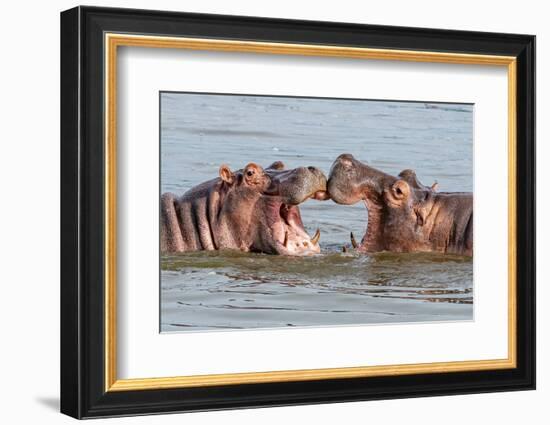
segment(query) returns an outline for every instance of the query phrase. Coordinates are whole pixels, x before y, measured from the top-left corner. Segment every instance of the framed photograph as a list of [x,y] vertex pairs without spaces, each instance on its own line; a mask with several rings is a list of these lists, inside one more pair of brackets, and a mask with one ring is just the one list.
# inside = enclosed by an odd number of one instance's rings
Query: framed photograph
[[61,412],[81,418],[533,389],[535,385],[535,36],[89,7],[78,7],[61,13],[61,223]]

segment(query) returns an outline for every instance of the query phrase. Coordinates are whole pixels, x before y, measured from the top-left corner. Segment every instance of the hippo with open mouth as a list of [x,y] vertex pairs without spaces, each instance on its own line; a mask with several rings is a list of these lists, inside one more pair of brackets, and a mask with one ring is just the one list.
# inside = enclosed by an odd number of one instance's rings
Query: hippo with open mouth
[[352,245],[360,251],[370,253],[382,251],[403,252],[437,252],[473,256],[473,200],[471,192],[436,192],[436,183],[431,187],[425,186],[419,182],[414,171],[405,169],[396,177],[375,169],[357,160],[350,154],[342,154],[334,162],[331,169],[327,186],[330,198],[340,204],[355,204],[361,200],[365,202],[368,212],[368,220],[367,231],[359,245],[351,234]]
[[303,167],[285,170],[283,162],[276,162],[265,169],[254,163],[250,163],[240,170],[232,172],[227,165],[222,165],[219,170],[219,177],[198,185],[179,197],[167,192],[161,196],[160,214],[161,218],[160,243],[162,253],[169,253],[205,250],[236,249],[248,252],[259,252],[271,254],[296,255],[312,255],[320,252],[319,241],[320,234],[319,229],[312,238],[305,232],[298,205],[310,198],[320,200],[329,199],[326,190],[326,178],[322,171],[314,167]]

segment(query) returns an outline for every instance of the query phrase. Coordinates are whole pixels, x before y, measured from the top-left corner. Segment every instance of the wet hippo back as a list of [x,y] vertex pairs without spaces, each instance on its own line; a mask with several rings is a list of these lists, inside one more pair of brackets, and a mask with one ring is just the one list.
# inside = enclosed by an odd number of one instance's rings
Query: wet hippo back
[[473,201],[471,193],[437,193],[430,209],[425,219],[424,225],[420,228],[427,239],[430,247],[433,251],[472,256],[473,244]]
[[[202,250],[212,250],[217,249],[212,232],[212,226],[216,226],[217,208],[219,204],[216,200],[218,182],[210,181],[192,189],[178,199],[173,193],[166,193],[161,196],[161,227],[160,236],[161,252],[178,252]],[[208,206],[214,210],[208,212]]]

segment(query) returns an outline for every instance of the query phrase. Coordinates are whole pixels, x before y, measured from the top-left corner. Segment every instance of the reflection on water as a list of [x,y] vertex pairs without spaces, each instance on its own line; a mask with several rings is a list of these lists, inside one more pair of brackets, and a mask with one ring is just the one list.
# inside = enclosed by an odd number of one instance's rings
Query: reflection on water
[[162,327],[163,331],[189,329],[242,328],[318,325],[334,325],[468,319],[472,319],[472,260],[465,257],[425,254],[396,254],[384,253],[368,256],[351,253],[329,253],[311,257],[287,257],[242,253],[234,251],[191,253],[162,257],[162,296],[163,314]]
[[[300,207],[307,232],[312,234],[316,228],[321,228],[321,255],[307,258],[293,258],[235,252],[201,252],[162,257],[161,265],[161,331],[309,326],[459,320],[471,320],[473,316],[472,262],[470,258],[428,254],[380,254],[369,256],[341,252],[342,245],[349,244],[349,231],[361,238],[368,222],[364,205],[340,206],[331,202],[308,201]],[[161,191],[180,194],[199,183],[216,176],[220,164],[225,163],[237,170],[253,160],[265,166],[276,160],[283,160],[288,167],[314,165],[328,173],[332,162],[340,153],[348,152],[376,167],[395,175],[405,168],[414,168],[422,182],[428,185],[437,180],[442,191],[472,191],[472,131],[473,109],[471,105],[207,95],[164,93],[161,98]]]

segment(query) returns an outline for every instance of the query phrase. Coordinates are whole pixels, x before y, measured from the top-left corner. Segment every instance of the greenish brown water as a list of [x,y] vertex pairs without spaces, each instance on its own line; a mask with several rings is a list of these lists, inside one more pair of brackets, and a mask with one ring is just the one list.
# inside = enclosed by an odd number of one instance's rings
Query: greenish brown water
[[[300,206],[306,230],[311,234],[320,227],[322,255],[312,257],[284,257],[236,252],[201,252],[161,257],[161,331],[180,331],[412,322],[473,320],[473,271],[471,258],[431,254],[395,254],[385,253],[369,256],[340,252],[343,244],[349,245],[349,234],[352,230],[358,240],[363,236],[367,223],[367,214],[363,204],[348,206],[310,200]],[[396,175],[405,168],[414,168],[423,183],[430,184],[437,179],[441,191],[472,191],[472,143],[473,105],[414,102],[391,102],[163,93],[161,97],[161,193],[169,191],[179,195],[195,185],[216,176],[221,163],[226,163],[236,170],[253,161],[265,166],[280,159],[290,168],[313,165],[328,173],[333,160],[341,153],[347,152],[381,170]]]
[[287,257],[226,251],[182,254],[162,257],[162,278],[163,330],[187,330],[237,328],[264,328],[285,326],[332,325],[458,320],[472,318],[472,275],[471,258],[425,254],[397,254],[383,253],[370,256],[351,253],[330,253],[312,257]]

